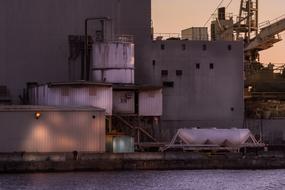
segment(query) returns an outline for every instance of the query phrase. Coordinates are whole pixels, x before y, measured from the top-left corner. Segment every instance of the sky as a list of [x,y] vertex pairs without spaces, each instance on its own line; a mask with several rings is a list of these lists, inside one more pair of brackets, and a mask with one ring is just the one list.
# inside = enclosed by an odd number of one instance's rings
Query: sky
[[[152,0],[152,15],[153,25],[156,33],[180,33],[182,29],[184,29],[195,26],[199,27],[204,25],[207,21],[218,5],[222,0]],[[259,0],[259,23],[272,20],[283,15],[285,16],[285,0]],[[277,43],[272,49],[266,50],[261,53],[261,61],[267,64],[270,62],[272,63],[285,64],[285,31],[282,34],[284,41]],[[238,15],[240,6],[240,0],[232,0],[227,12],[233,13],[233,15]],[[222,6],[227,6],[231,0],[224,0]]]

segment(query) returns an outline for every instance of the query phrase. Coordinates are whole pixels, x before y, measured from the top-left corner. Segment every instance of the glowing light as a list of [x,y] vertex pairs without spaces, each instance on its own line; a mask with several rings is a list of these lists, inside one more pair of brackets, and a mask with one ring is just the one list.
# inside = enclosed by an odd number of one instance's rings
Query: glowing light
[[41,117],[41,113],[40,112],[36,112],[35,114],[35,118],[38,119]]

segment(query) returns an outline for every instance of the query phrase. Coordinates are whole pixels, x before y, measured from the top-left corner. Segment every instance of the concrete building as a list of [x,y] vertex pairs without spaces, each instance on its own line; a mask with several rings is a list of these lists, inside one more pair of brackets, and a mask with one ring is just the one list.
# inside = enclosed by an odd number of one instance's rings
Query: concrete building
[[[151,34],[151,0],[136,1],[130,0],[33,0],[0,0],[0,85],[6,86],[12,97],[13,103],[19,103],[19,97],[27,82],[37,82],[42,83],[68,80],[68,60],[69,56],[68,35],[84,35],[84,22],[86,18],[93,17],[107,17],[111,19],[110,29],[113,37],[126,34],[135,36],[134,41],[136,45],[137,57],[138,63],[141,56],[140,52],[144,42],[150,39]],[[92,21],[88,32],[90,36],[95,36],[100,25]]]
[[145,48],[143,66],[145,67],[140,71],[144,73],[144,77],[140,78],[141,82],[146,83],[153,83],[156,85],[163,85],[163,113],[161,127],[161,137],[168,139],[173,135],[178,128],[201,127],[209,128],[213,127],[222,128],[243,127],[243,121],[244,106],[243,95],[243,44],[239,42],[218,41],[220,42],[204,41],[164,40],[166,41],[153,41],[146,50]]
[[[55,81],[67,81],[69,73],[68,59],[70,54],[70,49],[68,39],[70,35],[80,36],[84,35],[84,22],[87,17],[107,17],[112,20],[105,25],[109,32],[106,41],[113,41],[117,35],[133,35],[135,47],[135,84],[164,85],[163,96],[163,115],[160,129],[162,138],[170,139],[175,133],[177,128],[190,127],[241,127],[243,119],[243,46],[241,42],[233,42],[217,41],[219,42],[170,40],[164,41],[151,41],[151,0],[142,0],[138,1],[130,0],[30,0],[23,1],[17,0],[0,0],[0,85],[6,86],[11,95],[14,103],[19,103],[18,98],[27,82],[34,82],[43,83]],[[95,39],[101,23],[94,22],[89,29],[87,34]],[[148,97],[153,97],[152,93],[146,92]],[[99,106],[109,111],[109,107]],[[104,82],[103,74],[99,79]],[[129,82],[134,83],[131,76]],[[158,98],[161,91],[157,90]],[[151,108],[147,105],[144,109]],[[63,95],[67,92],[63,91]],[[145,111],[141,111],[146,115]],[[149,105],[156,105],[151,103]]]
[[29,152],[40,153],[63,152],[71,152],[75,151],[82,152],[105,152],[105,135],[106,131],[105,126],[105,110],[92,107],[62,107],[40,106],[0,106],[0,119],[1,123],[0,144],[0,153],[17,152]]

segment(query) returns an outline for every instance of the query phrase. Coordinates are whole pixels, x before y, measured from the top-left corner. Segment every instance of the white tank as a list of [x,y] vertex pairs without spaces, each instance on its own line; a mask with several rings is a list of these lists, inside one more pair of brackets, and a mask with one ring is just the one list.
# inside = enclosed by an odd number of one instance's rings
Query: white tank
[[118,42],[108,42],[106,43],[94,43],[93,47],[93,51],[92,76],[93,81],[98,82],[120,83],[133,84],[134,82],[134,43]]
[[222,146],[222,145],[235,146],[241,145],[245,143],[249,138],[251,134],[250,130],[246,129],[179,129],[177,134],[186,144],[201,145],[206,144],[210,144]]
[[92,80],[97,82],[116,83],[130,84],[134,84],[134,70],[132,69],[109,69],[105,70],[102,69],[98,70],[93,70],[93,73]]

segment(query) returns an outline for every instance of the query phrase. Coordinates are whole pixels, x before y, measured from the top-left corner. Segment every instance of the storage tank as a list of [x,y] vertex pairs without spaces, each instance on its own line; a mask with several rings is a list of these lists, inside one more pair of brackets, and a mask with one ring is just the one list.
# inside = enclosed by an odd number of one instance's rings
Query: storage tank
[[213,128],[215,129],[179,129],[178,134],[179,138],[183,140],[186,144],[201,145],[206,144],[210,144],[222,146],[236,146],[244,144],[250,137],[252,135],[249,129],[217,129]]
[[92,76],[92,80],[96,82],[120,83],[129,84],[134,84],[134,44],[127,42],[109,42],[105,43],[95,43],[93,46],[93,55]]

